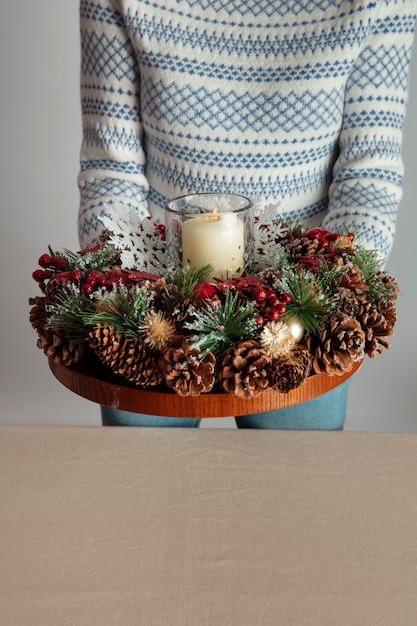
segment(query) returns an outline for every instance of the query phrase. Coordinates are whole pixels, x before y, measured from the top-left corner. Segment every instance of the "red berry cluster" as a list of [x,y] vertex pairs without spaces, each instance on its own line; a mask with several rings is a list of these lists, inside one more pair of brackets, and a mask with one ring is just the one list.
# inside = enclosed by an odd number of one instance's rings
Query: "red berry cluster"
[[161,240],[164,241],[166,240],[166,232],[165,225],[161,224],[155,224],[155,233],[160,236]]
[[156,281],[160,279],[160,277],[143,271],[136,272],[123,269],[118,270],[106,270],[102,272],[95,270],[89,270],[85,275],[80,278],[76,277],[75,280],[83,281],[82,289],[85,294],[90,295],[100,288],[111,289],[116,285],[117,286],[123,285],[127,286],[145,281]]
[[197,297],[201,299],[215,301],[221,300],[226,290],[238,291],[247,299],[256,302],[259,313],[257,316],[257,322],[258,326],[262,326],[269,321],[277,321],[286,311],[288,304],[292,302],[292,296],[288,293],[278,293],[276,289],[265,284],[265,281],[257,279],[251,276],[241,278],[237,278],[225,280],[219,280],[218,284],[212,283],[200,283],[197,287]]
[[258,326],[262,326],[269,321],[277,321],[286,311],[288,304],[292,302],[292,296],[288,293],[279,294],[273,287],[255,287],[250,294],[251,298],[257,302],[260,312],[257,317],[257,322]]
[[38,263],[42,269],[35,270],[32,274],[33,277],[36,282],[41,283],[54,277],[61,272],[67,267],[67,262],[63,259],[54,255],[44,254],[39,257]]
[[[57,281],[78,283],[85,294],[90,295],[100,288],[110,289],[115,285],[129,285],[141,282],[146,280],[155,281],[161,277],[145,272],[137,272],[120,269],[90,270],[84,271],[78,268],[69,269],[67,261],[57,256],[48,254],[44,254],[39,258],[38,263],[42,269],[35,270],[32,275],[36,282],[41,283],[41,287],[45,289],[45,282],[52,280]],[[85,250],[79,252],[80,256],[84,256],[89,252],[97,252],[100,248],[99,244],[92,248]]]

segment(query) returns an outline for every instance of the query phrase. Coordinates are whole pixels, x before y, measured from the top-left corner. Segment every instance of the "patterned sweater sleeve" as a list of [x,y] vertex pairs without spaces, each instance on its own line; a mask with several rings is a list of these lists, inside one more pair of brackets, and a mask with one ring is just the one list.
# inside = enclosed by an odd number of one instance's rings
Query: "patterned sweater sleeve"
[[139,70],[133,48],[124,24],[124,18],[118,8],[120,3],[116,0],[80,0],[81,79],[81,106],[83,126],[83,136],[80,159],[80,170],[78,181],[80,192],[79,225],[79,237],[81,245],[85,247],[94,242],[103,226],[99,220],[100,216],[112,211],[112,204],[119,208],[123,205],[135,210],[140,218],[148,215],[147,204],[148,183],[144,175],[145,160],[142,145],[142,128],[139,101]]
[[364,47],[350,74],[346,88],[343,121],[340,136],[338,157],[334,167],[332,183],[329,190],[329,211],[324,221],[325,226],[334,230],[346,229],[358,233],[361,242],[367,247],[378,250],[383,259],[388,256],[393,242],[397,211],[401,196],[403,169],[401,147],[407,100],[411,51],[415,25],[416,0],[403,0],[395,1],[381,0],[379,13]]

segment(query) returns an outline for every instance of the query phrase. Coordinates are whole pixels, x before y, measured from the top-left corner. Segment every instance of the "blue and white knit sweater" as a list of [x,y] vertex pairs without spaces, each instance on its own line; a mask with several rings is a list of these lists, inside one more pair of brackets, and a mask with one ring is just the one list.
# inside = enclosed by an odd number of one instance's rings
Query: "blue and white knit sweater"
[[95,241],[102,227],[99,216],[124,205],[135,208],[139,218],[149,214],[162,222],[164,201],[189,192],[235,191],[266,204],[279,202],[283,217],[313,225],[322,224],[333,230],[346,229],[359,233],[361,241],[386,256],[392,246],[403,171],[401,144],[408,88],[410,59],[416,12],[415,0],[80,0],[82,65],[81,78],[83,141],[81,150],[79,236],[84,247]]

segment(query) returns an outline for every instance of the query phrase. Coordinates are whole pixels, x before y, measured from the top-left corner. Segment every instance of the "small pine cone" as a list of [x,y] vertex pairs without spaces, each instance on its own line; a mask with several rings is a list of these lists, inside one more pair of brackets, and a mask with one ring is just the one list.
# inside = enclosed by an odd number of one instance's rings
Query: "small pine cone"
[[351,238],[346,235],[341,235],[340,237],[330,242],[329,252],[335,254],[339,257],[343,259],[348,258],[355,252],[355,247],[353,242]]
[[37,331],[41,334],[44,330],[47,317],[46,308],[46,300],[44,296],[38,296],[29,299],[29,305],[32,305],[29,315],[29,319],[32,326]]
[[317,239],[311,239],[307,237],[300,237],[294,239],[288,246],[291,253],[293,257],[302,256],[307,256],[316,255],[325,250],[323,248]]
[[263,270],[256,274],[256,278],[260,281],[265,281],[268,285],[273,286],[277,281],[280,282],[282,278],[282,273],[280,270],[273,268],[268,268]]
[[363,273],[361,269],[350,262],[351,263],[347,263],[348,269],[345,273],[340,284],[340,287],[348,288],[354,293],[356,297],[359,302],[365,302],[368,294],[369,288],[367,284]]
[[310,372],[312,363],[312,356],[307,347],[301,344],[297,344],[288,354],[284,355],[273,361],[274,374],[273,375],[273,388],[280,393],[287,393],[303,384],[307,378]]
[[149,292],[152,292],[154,305],[157,310],[164,310],[166,307],[165,301],[166,299],[166,280],[162,278],[155,281],[146,280],[143,284]]
[[223,390],[235,396],[242,398],[252,398],[260,394],[269,386],[272,376],[272,361],[256,340],[248,340],[238,344],[236,348],[229,348],[223,354],[220,361],[219,374],[219,380]]
[[359,303],[354,292],[352,290],[345,287],[341,287],[335,291],[335,299],[337,302],[337,312],[346,314],[350,317],[356,317],[359,309]]
[[70,281],[64,279],[52,278],[47,284],[45,290],[45,296],[47,304],[52,304],[56,302],[56,296],[60,293],[65,290]]
[[188,319],[191,302],[189,299],[185,299],[182,301],[178,301],[171,312],[172,317],[174,321],[177,325],[181,327]]
[[400,292],[399,284],[396,278],[390,275],[383,272],[378,272],[375,277],[380,279],[383,284],[390,287],[391,294],[390,295],[390,301],[394,301],[398,299]]
[[157,357],[153,351],[149,348],[145,342],[140,339],[129,340],[125,334],[115,332],[114,327],[104,326],[99,325],[89,333],[89,344],[102,362],[107,366],[116,374],[141,387],[156,386],[162,382],[162,375],[158,368]]
[[396,308],[394,304],[389,304],[376,306],[369,303],[364,303],[359,309],[357,317],[360,322],[365,333],[365,353],[373,359],[385,349],[389,349],[390,345],[385,338],[394,334],[394,327],[396,320]]
[[168,346],[162,350],[158,361],[158,365],[168,387],[173,389],[179,396],[197,396],[211,391],[215,382],[215,356],[210,352],[204,358],[200,359],[200,349],[190,348],[187,338],[178,338],[174,345]]
[[81,359],[85,352],[86,347],[84,343],[75,343],[70,341],[65,331],[63,330],[52,330],[44,329],[42,333],[39,333],[39,337],[37,342],[37,346],[42,349],[47,357],[52,359],[55,363],[59,363],[65,366],[70,366],[75,364]]
[[334,314],[330,318],[326,327],[319,335],[312,335],[307,340],[307,346],[313,356],[313,371],[317,373],[325,372],[329,375],[341,375],[346,372],[350,371],[354,363],[360,361],[364,358],[365,350],[365,334],[359,321],[343,314]]

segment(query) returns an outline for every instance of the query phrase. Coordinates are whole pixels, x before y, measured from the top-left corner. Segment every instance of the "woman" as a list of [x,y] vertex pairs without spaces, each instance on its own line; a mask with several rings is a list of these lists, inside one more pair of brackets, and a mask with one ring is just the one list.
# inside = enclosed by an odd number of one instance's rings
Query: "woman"
[[[83,142],[81,152],[79,234],[83,248],[95,242],[102,227],[100,217],[125,206],[134,208],[139,219],[150,214],[155,221],[163,221],[163,206],[168,199],[191,192],[238,192],[265,205],[279,200],[283,218],[357,233],[362,243],[386,258],[392,245],[403,172],[401,145],[408,90],[410,58],[416,18],[416,0],[375,0],[304,2],[277,0],[258,2],[251,0],[198,2],[192,0],[80,0]],[[264,428],[342,428],[345,419],[347,384],[317,400],[275,413],[237,418],[238,426]],[[198,425],[199,420],[169,420],[103,409],[103,422],[149,425]]]

